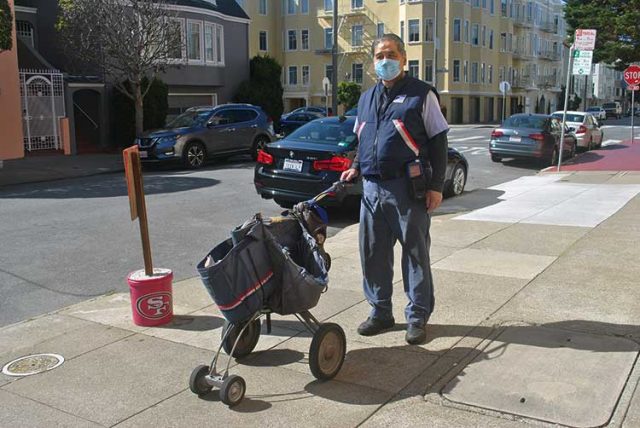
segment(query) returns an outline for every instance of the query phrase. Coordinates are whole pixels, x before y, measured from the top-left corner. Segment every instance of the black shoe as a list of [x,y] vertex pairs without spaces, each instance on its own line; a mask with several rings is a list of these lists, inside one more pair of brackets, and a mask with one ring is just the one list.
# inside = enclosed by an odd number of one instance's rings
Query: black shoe
[[422,324],[409,324],[407,328],[405,339],[409,344],[414,345],[422,344],[426,339],[426,325]]
[[360,335],[365,336],[372,336],[377,334],[383,331],[394,327],[395,323],[393,318],[386,320],[382,320],[370,317],[367,320],[360,324],[357,330]]

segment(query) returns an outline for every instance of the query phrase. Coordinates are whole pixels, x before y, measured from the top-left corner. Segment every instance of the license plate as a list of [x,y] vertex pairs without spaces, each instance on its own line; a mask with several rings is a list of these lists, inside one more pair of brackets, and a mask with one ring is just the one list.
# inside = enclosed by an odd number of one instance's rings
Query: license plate
[[283,169],[289,171],[301,172],[302,171],[303,161],[301,160],[284,159]]
[[147,151],[139,151],[139,155],[141,159],[143,158],[147,158],[148,156],[148,155]]
[[510,136],[509,138],[509,142],[517,142],[517,143],[521,142],[521,137],[519,136]]

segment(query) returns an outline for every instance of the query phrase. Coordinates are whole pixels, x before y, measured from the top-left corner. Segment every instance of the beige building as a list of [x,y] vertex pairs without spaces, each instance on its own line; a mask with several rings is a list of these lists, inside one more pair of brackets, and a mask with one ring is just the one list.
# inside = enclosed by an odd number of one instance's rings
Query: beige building
[[[379,35],[390,32],[400,35],[406,43],[408,62],[406,70],[411,74],[435,85],[441,95],[441,101],[450,123],[489,122],[499,121],[503,111],[503,96],[499,89],[500,81],[508,81],[511,87],[506,96],[506,115],[521,110],[527,112],[549,112],[556,108],[564,73],[562,65],[565,54],[562,42],[566,33],[561,0],[514,1],[510,0],[343,0],[339,2],[338,23],[338,81],[349,80],[361,84],[364,91],[376,82],[370,50],[372,41]],[[331,75],[331,62],[333,7],[332,0],[237,0],[251,18],[250,31],[250,55],[269,54],[283,65],[283,78],[285,111],[304,105],[325,105],[322,78]]]

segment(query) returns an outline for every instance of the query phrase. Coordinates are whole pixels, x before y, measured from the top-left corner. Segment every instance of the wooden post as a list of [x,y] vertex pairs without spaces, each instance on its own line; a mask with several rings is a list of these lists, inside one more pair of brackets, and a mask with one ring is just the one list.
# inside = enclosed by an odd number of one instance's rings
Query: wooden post
[[138,218],[142,244],[145,269],[145,273],[148,277],[153,275],[153,266],[152,261],[145,200],[141,167],[139,152],[137,146],[131,146],[123,151],[126,181],[130,204],[131,220]]

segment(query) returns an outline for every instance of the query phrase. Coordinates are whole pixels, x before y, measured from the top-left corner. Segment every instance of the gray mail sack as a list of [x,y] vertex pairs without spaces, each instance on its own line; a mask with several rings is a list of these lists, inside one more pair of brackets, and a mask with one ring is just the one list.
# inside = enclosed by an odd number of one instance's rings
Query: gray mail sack
[[315,306],[328,283],[328,276],[324,260],[316,242],[295,218],[280,218],[264,220],[257,217],[233,230],[232,237],[215,247],[197,266],[205,287],[228,321],[234,323],[239,323],[247,320],[254,314],[263,309],[284,315],[305,311]]

